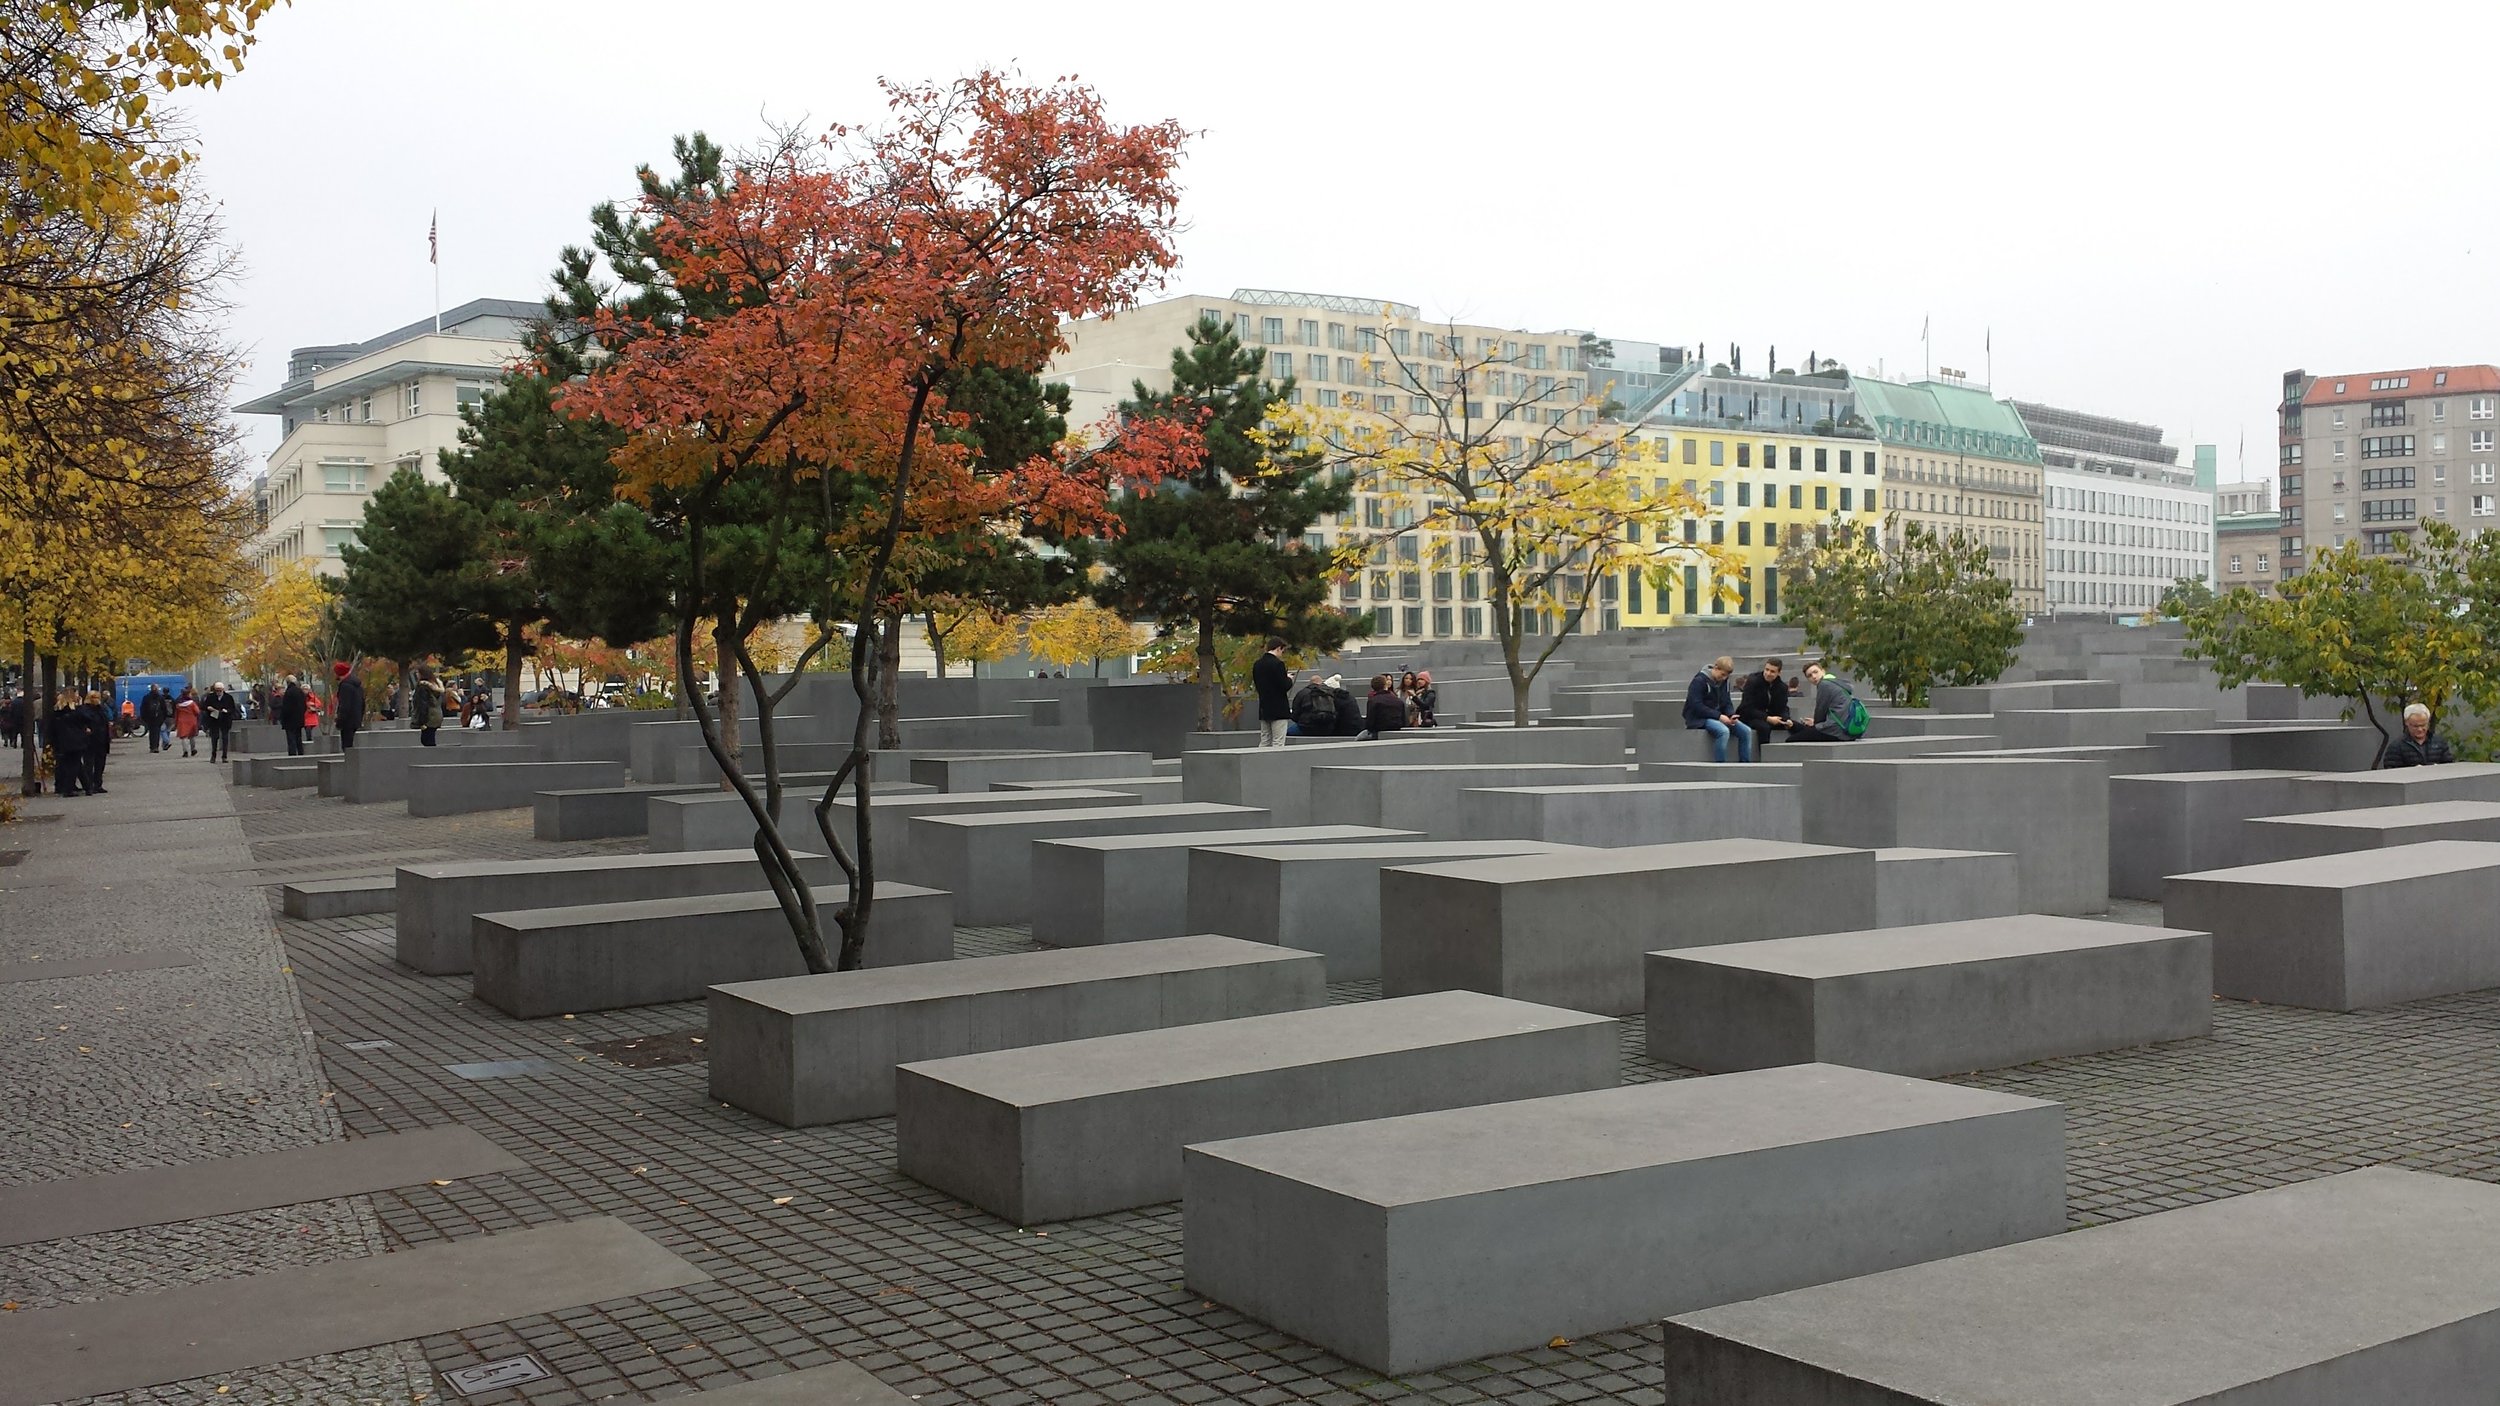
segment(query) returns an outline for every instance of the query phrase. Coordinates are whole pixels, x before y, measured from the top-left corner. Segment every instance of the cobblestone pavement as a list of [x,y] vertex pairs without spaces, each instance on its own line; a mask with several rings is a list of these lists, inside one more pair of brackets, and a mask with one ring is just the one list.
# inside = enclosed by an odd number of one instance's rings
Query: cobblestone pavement
[[[840,1358],[855,1361],[900,1391],[934,1402],[1658,1402],[1656,1333],[1640,1328],[1389,1381],[1186,1292],[1176,1207],[1150,1208],[1023,1232],[896,1174],[891,1119],[793,1132],[710,1101],[699,1061],[632,1069],[590,1046],[701,1028],[697,1002],[521,1023],[470,1000],[465,978],[420,978],[392,964],[389,916],[276,924],[336,1116],[350,1136],[460,1121],[527,1160],[528,1170],[350,1199],[392,1248],[597,1214],[615,1214],[716,1276],[708,1284],[427,1339],[413,1348],[434,1372],[531,1352],[554,1377],[471,1401],[552,1403],[659,1398]],[[1955,1081],[2060,1101],[2068,1113],[2070,1222],[2089,1225],[2375,1163],[2500,1180],[2500,992],[2348,1016],[2218,1002],[2214,1038],[1970,1075]],[[492,857],[638,850],[633,840],[554,846],[531,840],[527,812],[411,821],[396,807],[348,807],[299,792],[235,792],[257,873],[333,859],[341,872],[397,850]],[[555,1061],[543,1075],[470,1082],[445,1072],[446,1064],[529,1058]],[[1621,1025],[1625,1076],[1636,1081],[1688,1073],[1647,1059],[1637,1018]],[[100,1237],[53,1275],[74,1285],[128,1259]],[[1031,947],[1020,929],[964,929],[957,947],[965,955]],[[229,1233],[265,1241],[301,1208]],[[1332,988],[1339,1002],[1375,998],[1367,983]],[[2116,917],[2155,922],[2149,905],[2127,905]],[[63,1152],[52,1175],[91,1169]]]

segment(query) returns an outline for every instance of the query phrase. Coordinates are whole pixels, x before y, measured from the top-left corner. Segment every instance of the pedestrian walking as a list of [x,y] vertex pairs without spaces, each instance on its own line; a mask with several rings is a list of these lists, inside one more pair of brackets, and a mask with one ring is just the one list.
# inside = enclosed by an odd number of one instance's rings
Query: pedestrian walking
[[1733,660],[1723,655],[1690,680],[1682,715],[1687,730],[1700,730],[1708,733],[1716,762],[1727,763],[1732,739],[1738,762],[1752,762],[1753,731],[1735,716],[1728,683],[1733,673]]
[[1287,727],[1292,720],[1290,671],[1283,658],[1287,645],[1283,638],[1270,636],[1252,669],[1252,681],[1257,697],[1259,731],[1258,746],[1264,748],[1286,746]]
[[182,743],[184,757],[197,757],[197,739],[201,725],[201,706],[192,686],[186,685],[173,706],[175,735]]
[[333,665],[334,680],[334,716],[343,752],[353,749],[355,736],[362,729],[366,708],[365,689],[347,662],[338,662]]
[[83,756],[84,763],[82,781],[88,795],[99,796],[106,794],[103,779],[114,732],[112,719],[102,692],[90,691],[83,705],[75,710],[85,720],[88,743]]
[[56,795],[74,798],[84,793],[87,779],[86,752],[99,740],[91,736],[89,720],[75,693],[65,691],[55,702],[46,724],[49,735],[43,739],[53,752]]
[[0,744],[13,749],[19,747],[27,713],[26,697],[20,692],[12,690],[0,702]]
[[231,732],[242,713],[240,701],[222,680],[213,684],[202,706],[202,725],[208,734],[211,746],[210,758],[213,763],[229,760],[231,755]]
[[296,676],[289,674],[284,677],[283,687],[275,705],[276,720],[286,734],[286,756],[305,756],[304,734],[307,726],[309,696]]
[[161,687],[152,683],[138,704],[138,720],[146,736],[150,753],[157,754],[163,749],[165,726],[168,720],[169,702]]

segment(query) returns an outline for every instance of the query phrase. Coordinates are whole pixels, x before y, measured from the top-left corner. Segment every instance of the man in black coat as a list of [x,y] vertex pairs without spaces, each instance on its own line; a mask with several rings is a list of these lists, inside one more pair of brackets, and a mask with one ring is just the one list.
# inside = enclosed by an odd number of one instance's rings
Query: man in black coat
[[2389,768],[2452,764],[2455,759],[2449,743],[2432,732],[2432,718],[2428,706],[2416,703],[2406,707],[2403,713],[2403,732],[2389,744],[2382,759],[2382,767]]
[[213,684],[201,703],[202,726],[210,737],[212,762],[230,760],[230,731],[241,716],[241,708],[238,700],[222,681]]
[[167,699],[159,686],[151,684],[139,703],[137,713],[139,722],[146,735],[150,753],[159,752],[167,715]]
[[309,696],[295,676],[290,674],[285,677],[283,690],[275,704],[275,718],[286,734],[286,754],[290,756],[305,756],[304,734],[306,727]]
[[55,793],[63,797],[76,797],[84,791],[86,776],[86,752],[92,744],[87,719],[81,707],[66,703],[55,706],[42,722],[45,735],[42,739],[53,751]]
[[333,702],[342,751],[352,750],[356,733],[361,729],[366,707],[365,691],[361,682],[345,664],[336,667],[337,680]]
[[1754,756],[1759,757],[1773,730],[1792,727],[1790,686],[1783,677],[1783,662],[1777,658],[1768,658],[1756,673],[1744,676],[1735,715],[1753,731],[1755,738]]
[[1281,637],[1269,637],[1262,653],[1252,667],[1252,682],[1257,696],[1259,731],[1258,747],[1284,747],[1288,726],[1292,717],[1290,672],[1283,658],[1287,643]]
[[106,794],[102,781],[114,731],[111,714],[101,693],[91,691],[75,712],[83,721],[87,744],[83,752],[83,785],[90,796]]

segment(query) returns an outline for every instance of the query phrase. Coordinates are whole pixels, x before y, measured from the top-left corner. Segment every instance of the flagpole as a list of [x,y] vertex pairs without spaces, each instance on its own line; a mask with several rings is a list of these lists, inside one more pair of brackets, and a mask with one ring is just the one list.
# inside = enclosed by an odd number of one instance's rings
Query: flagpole
[[430,218],[429,229],[429,261],[432,271],[434,302],[433,331],[437,336],[442,332],[439,251],[439,211]]
[[1932,326],[1932,316],[1922,316],[1922,380],[1933,380],[1931,333]]

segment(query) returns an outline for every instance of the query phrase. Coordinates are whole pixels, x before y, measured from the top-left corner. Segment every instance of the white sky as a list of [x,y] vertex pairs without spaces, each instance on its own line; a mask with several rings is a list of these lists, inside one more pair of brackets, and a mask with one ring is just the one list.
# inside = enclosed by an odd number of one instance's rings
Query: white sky
[[[292,345],[362,340],[433,311],[426,224],[440,210],[444,306],[487,295],[538,299],[560,245],[583,240],[592,203],[630,194],[637,162],[665,164],[671,135],[699,128],[734,148],[775,120],[873,121],[876,77],[948,78],[989,63],[1091,81],[1121,120],[1177,119],[1192,130],[1175,294],[1267,286],[1415,302],[1426,315],[1744,351],[1749,371],[1817,352],[1895,376],[1921,368],[1921,318],[1933,316],[1933,361],[1984,376],[1992,328],[1996,393],[2161,424],[2173,444],[2219,443],[2227,481],[2245,431],[2252,476],[2269,473],[2278,375],[2500,359],[2490,324],[2500,284],[2486,58],[2500,18],[2491,6],[2410,6],[2374,19],[2345,5],[2103,4],[2080,9],[2025,5],[1265,5],[557,3],[552,0],[301,0],[269,17],[245,74],[192,102],[206,176],[249,271],[235,291],[235,337],[253,356],[244,396],[276,388]],[[256,453],[275,447],[275,425],[251,416]]]

